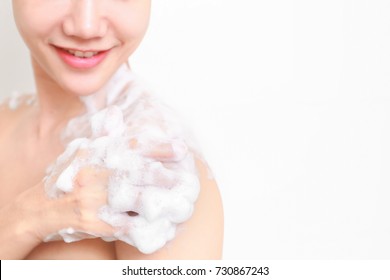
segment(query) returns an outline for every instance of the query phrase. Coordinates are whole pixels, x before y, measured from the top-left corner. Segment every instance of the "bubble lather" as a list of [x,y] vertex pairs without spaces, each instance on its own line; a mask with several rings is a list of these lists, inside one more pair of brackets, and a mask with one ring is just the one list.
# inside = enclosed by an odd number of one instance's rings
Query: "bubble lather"
[[[110,171],[107,188],[108,196],[108,203],[101,208],[98,214],[99,218],[114,227],[116,231],[113,236],[104,236],[97,233],[81,232],[71,228],[64,229],[47,237],[45,241],[62,240],[72,242],[88,238],[99,237],[106,241],[120,240],[138,248],[142,253],[150,254],[161,248],[170,240],[174,239],[177,226],[191,217],[200,187],[198,175],[195,165],[195,158],[199,155],[192,139],[172,111],[140,86],[135,77],[126,67],[121,67],[102,90],[83,99],[87,112],[71,120],[63,133],[63,140],[66,145],[65,151],[47,171],[45,186],[47,194],[54,199],[72,191],[75,178],[82,168],[87,166]],[[153,153],[160,145],[172,148],[170,156],[165,158]]]

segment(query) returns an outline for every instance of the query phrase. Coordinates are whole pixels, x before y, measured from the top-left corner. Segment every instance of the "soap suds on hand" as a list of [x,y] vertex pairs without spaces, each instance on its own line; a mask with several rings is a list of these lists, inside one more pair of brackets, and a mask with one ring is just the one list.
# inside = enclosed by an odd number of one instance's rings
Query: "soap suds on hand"
[[[63,140],[66,145],[66,149],[53,165],[48,168],[45,183],[46,192],[53,199],[73,191],[75,177],[83,167],[92,167],[110,171],[107,189],[109,202],[99,210],[99,218],[114,227],[116,231],[113,236],[104,236],[97,233],[81,232],[71,228],[67,228],[47,237],[45,241],[63,239],[66,243],[88,238],[100,237],[107,241],[120,240],[138,248],[142,253],[149,254],[155,252],[175,237],[176,227],[190,218],[200,189],[199,180],[195,164],[196,148],[179,120],[172,111],[149,93],[138,83],[135,76],[123,65],[103,89],[95,94],[82,98],[86,108],[86,113],[71,120],[63,133]],[[171,156],[162,158],[155,151],[160,147],[171,147]]]

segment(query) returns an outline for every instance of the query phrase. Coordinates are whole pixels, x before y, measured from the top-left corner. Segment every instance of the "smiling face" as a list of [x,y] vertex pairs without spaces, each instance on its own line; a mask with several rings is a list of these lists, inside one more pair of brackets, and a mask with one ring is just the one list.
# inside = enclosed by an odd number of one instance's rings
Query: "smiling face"
[[14,17],[20,33],[31,53],[34,70],[39,77],[50,80],[64,90],[81,96],[93,93],[100,89],[137,48],[146,31],[149,20],[151,0],[13,0]]

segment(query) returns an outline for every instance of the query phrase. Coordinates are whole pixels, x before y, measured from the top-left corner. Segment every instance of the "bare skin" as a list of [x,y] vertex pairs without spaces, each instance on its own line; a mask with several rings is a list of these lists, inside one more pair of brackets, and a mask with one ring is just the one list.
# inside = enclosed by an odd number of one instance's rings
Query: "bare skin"
[[[48,199],[44,190],[43,180],[46,168],[65,150],[60,140],[60,133],[71,118],[82,113],[85,109],[80,101],[79,97],[91,94],[99,90],[136,49],[141,41],[147,29],[151,1],[144,0],[124,1],[110,1],[80,0],[76,1],[24,0],[13,0],[15,20],[21,35],[30,51],[38,99],[37,106],[21,105],[17,110],[10,110],[6,105],[0,105],[0,259],[219,259],[222,253],[223,227],[223,216],[221,199],[215,182],[207,178],[207,171],[202,163],[197,162],[200,176],[201,190],[192,218],[178,228],[176,238],[156,253],[149,255],[142,255],[137,249],[120,241],[108,243],[96,238],[67,244],[62,241],[43,243],[44,238],[65,228],[71,227],[78,231],[90,232],[108,236],[113,235],[114,229],[97,218],[98,209],[107,203],[107,174],[87,167],[77,174],[72,192],[54,200]],[[88,69],[80,69],[61,59],[58,52],[64,53],[64,50],[93,54],[104,52],[108,53],[105,59],[98,65]],[[170,158],[169,147],[154,147],[147,156],[163,161]]]
[[[99,239],[90,239],[68,244],[62,241],[43,243],[43,239],[46,235],[70,226],[79,226],[83,223],[92,228],[110,232],[111,228],[93,216],[93,223],[82,221],[74,214],[72,203],[72,197],[56,201],[50,200],[45,195],[42,180],[45,175],[46,168],[64,149],[59,139],[59,134],[65,122],[60,123],[57,127],[39,135],[36,131],[38,111],[37,107],[22,105],[15,112],[2,105],[0,111],[0,157],[0,223],[0,259],[220,259],[222,252],[223,228],[223,216],[220,196],[215,182],[207,178],[207,172],[203,164],[198,162],[198,166],[201,176],[201,192],[193,217],[188,221],[179,227],[177,237],[156,253],[149,255],[142,254],[135,248],[120,241],[108,243]],[[98,176],[91,176],[87,175],[83,190],[101,185],[104,190],[104,180]],[[97,193],[97,200],[88,204],[90,215],[94,215],[99,207],[105,203],[105,197],[103,193]],[[90,191],[85,197],[91,196]]]

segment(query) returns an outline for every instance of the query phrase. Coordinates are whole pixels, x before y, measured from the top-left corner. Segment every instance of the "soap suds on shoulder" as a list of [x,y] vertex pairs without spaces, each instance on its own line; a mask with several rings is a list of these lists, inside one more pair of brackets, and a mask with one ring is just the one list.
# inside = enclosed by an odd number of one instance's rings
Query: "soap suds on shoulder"
[[[173,111],[148,92],[137,80],[134,74],[123,65],[101,91],[82,99],[87,109],[85,114],[71,120],[63,133],[63,140],[66,145],[65,151],[47,171],[45,182],[46,193],[51,197],[57,198],[73,190],[74,180],[79,171],[87,166],[111,171],[107,188],[108,194],[108,203],[100,209],[99,218],[116,228],[114,236],[105,236],[84,232],[79,232],[71,228],[64,229],[59,232],[47,237],[46,241],[61,239],[70,242],[93,237],[100,237],[107,241],[120,240],[138,248],[142,253],[149,254],[155,252],[175,237],[176,227],[190,218],[193,212],[200,188],[195,159],[200,154],[190,135]],[[153,151],[161,146],[172,147],[172,155],[166,159],[153,155]],[[83,156],[79,156],[81,150]]]

